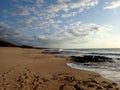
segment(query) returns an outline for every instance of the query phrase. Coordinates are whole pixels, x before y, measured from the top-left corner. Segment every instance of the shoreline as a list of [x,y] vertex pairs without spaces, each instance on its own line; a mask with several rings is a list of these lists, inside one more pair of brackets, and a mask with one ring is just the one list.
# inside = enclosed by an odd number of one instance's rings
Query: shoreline
[[7,47],[0,47],[0,89],[5,89],[14,90],[18,89],[19,90],[27,90],[31,89],[36,90],[77,90],[83,89],[84,90],[108,90],[106,89],[113,90],[119,90],[120,88],[119,84],[116,83],[103,77],[99,74],[95,72],[82,70],[77,70],[70,67],[66,65],[67,62],[71,62],[66,59],[66,58],[52,55],[48,54],[43,54],[42,52],[46,49],[29,49],[25,48]]
[[102,75],[102,77],[110,80],[119,84],[120,84],[120,82],[115,80],[117,79],[115,78],[112,77],[111,79],[109,75],[109,77],[100,72],[101,70],[98,69],[98,72],[97,69],[92,70],[94,69],[84,68],[80,68],[77,66],[75,66],[75,63],[67,63],[67,67],[68,66],[74,69],[81,70],[89,71],[94,72],[100,74],[101,77]]

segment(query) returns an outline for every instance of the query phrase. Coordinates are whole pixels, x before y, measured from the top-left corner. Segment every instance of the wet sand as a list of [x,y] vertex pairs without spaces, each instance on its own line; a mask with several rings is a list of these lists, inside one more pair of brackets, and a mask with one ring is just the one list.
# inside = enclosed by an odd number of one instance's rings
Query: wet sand
[[102,77],[97,73],[89,71],[79,70],[73,69],[67,66],[66,63],[70,61],[66,58],[61,57],[57,57],[53,55],[47,54],[43,54],[44,49],[28,49],[24,48],[8,47],[0,47],[0,90],[120,90],[120,85],[110,80],[106,79]]

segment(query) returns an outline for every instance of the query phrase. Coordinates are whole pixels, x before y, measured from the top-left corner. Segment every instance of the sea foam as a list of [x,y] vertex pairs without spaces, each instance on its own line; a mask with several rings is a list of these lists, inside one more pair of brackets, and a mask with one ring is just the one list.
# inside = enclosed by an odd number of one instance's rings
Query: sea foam
[[110,65],[106,66],[108,65],[102,65],[104,64],[100,65],[101,64],[97,65],[93,66],[95,65],[88,65],[90,66],[84,65],[83,66],[80,62],[80,64],[74,63],[68,63],[66,64],[72,68],[82,70],[93,71],[98,73],[102,76],[106,78],[114,81],[120,83],[120,66],[117,65],[117,66],[113,64],[114,65]]

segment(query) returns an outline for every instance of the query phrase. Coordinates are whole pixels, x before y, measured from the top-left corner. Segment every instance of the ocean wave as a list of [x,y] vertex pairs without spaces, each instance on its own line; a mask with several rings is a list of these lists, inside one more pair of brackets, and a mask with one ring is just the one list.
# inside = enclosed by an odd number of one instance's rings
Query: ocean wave
[[[114,81],[120,83],[120,77],[119,79],[120,75],[120,67],[119,69],[120,62],[119,65],[114,65],[116,64],[110,65],[112,66],[102,64],[100,65],[101,64],[97,65],[85,65],[73,63],[67,63],[68,66],[72,68],[82,70],[93,71],[98,73],[104,77]],[[117,66],[119,67],[116,67]]]
[[120,59],[120,49],[51,49],[46,51],[48,52],[48,53],[60,55],[65,56],[82,56],[87,55],[100,56],[105,56],[116,59]]
[[87,54],[98,55],[111,55],[120,56],[120,53],[98,53],[92,52],[94,53],[89,53]]

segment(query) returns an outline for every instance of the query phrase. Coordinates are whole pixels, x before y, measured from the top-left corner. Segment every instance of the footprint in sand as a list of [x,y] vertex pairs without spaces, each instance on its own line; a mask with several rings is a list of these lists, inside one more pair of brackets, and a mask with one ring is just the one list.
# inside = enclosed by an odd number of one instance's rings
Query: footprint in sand
[[29,68],[25,68],[25,71],[24,71],[18,76],[16,80],[17,84],[16,88],[17,87],[19,89],[26,89],[24,88],[28,87],[33,90],[37,90],[35,89],[39,88],[40,85],[43,81],[40,77],[39,75],[32,73],[30,69]]
[[65,84],[59,86],[59,90],[64,90],[64,87],[67,85]]
[[6,78],[4,74],[2,75],[1,76],[1,80],[0,81],[2,81],[2,82],[6,80]]

